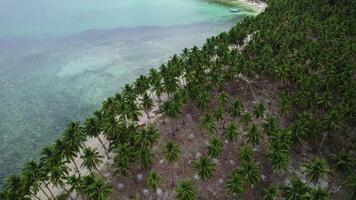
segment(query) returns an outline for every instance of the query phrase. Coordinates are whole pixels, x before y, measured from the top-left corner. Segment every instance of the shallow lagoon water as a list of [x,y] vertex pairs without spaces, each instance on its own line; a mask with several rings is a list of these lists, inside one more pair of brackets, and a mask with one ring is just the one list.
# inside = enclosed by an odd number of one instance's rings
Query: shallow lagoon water
[[0,145],[0,185],[5,176],[18,172],[24,162],[33,159],[37,159],[42,148],[55,140],[69,121],[76,120],[82,120],[96,109],[105,98],[120,90],[124,83],[132,82],[137,76],[146,73],[150,67],[157,67],[175,53],[179,53],[183,48],[201,44],[209,37],[228,29],[245,16],[232,14],[227,7],[202,1],[186,0],[89,0],[35,0],[31,1],[23,0],[0,0]]

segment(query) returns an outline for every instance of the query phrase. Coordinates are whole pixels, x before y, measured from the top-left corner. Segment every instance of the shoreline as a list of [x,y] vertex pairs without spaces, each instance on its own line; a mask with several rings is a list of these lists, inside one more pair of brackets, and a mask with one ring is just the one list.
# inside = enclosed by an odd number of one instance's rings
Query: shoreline
[[236,4],[240,5],[244,7],[246,7],[253,10],[258,14],[264,11],[267,7],[267,3],[263,2],[256,2],[253,0],[235,0]]

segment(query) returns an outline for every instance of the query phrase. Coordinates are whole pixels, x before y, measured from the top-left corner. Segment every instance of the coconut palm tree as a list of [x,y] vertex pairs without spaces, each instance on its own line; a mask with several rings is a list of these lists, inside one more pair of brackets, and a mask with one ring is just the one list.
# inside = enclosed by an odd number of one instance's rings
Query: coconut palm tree
[[205,131],[209,134],[211,135],[215,133],[217,130],[217,122],[215,118],[211,115],[210,114],[206,114],[201,120],[200,124],[200,128],[204,131]]
[[147,92],[145,92],[142,97],[141,101],[141,105],[143,109],[146,114],[146,115],[149,120],[150,125],[151,123],[151,119],[150,112],[153,108],[154,105],[153,100]]
[[242,162],[242,163],[239,169],[239,172],[245,183],[246,184],[253,187],[257,185],[257,183],[259,183],[261,179],[261,171],[259,167],[255,161],[251,160],[252,161],[248,161]]
[[267,153],[267,157],[271,163],[273,170],[278,171],[285,170],[288,168],[289,164],[289,151],[284,148],[282,148],[278,145],[274,145],[270,146]]
[[239,128],[237,124],[233,122],[227,125],[225,131],[224,129],[224,134],[227,140],[231,142],[235,141],[237,137],[239,134]]
[[279,122],[277,118],[271,115],[269,115],[266,119],[266,121],[262,124],[263,130],[263,132],[269,136],[273,134],[272,133],[278,130],[279,128],[279,124],[278,124]]
[[48,174],[43,173],[43,172],[38,164],[34,161],[30,161],[24,164],[23,173],[24,177],[26,177],[26,182],[31,185],[31,188],[30,189],[32,194],[36,195],[37,194],[39,190],[48,198],[46,199],[50,199],[48,195],[45,191],[41,184],[42,183],[43,185],[43,181],[47,175]]
[[311,200],[329,200],[329,196],[328,192],[323,189],[320,187],[316,188],[310,188],[309,192],[305,195],[304,199]]
[[[177,101],[173,99],[173,100],[165,102],[163,105],[163,111],[165,116],[171,119],[176,120],[181,116],[182,112],[181,107],[182,105]],[[171,130],[174,137],[175,133],[175,132],[178,128],[179,127],[175,127],[175,130],[173,125],[171,126],[172,130]],[[176,124],[178,124],[177,122]]]
[[225,107],[229,101],[230,97],[230,95],[224,91],[222,91],[222,93],[221,91],[217,97],[218,106],[224,108],[225,108]]
[[200,179],[204,181],[207,180],[212,177],[215,170],[215,166],[216,166],[212,159],[206,156],[203,156],[197,160],[192,161],[192,165],[194,173],[196,173]]
[[229,112],[231,117],[235,118],[241,116],[241,115],[243,111],[243,106],[241,102],[239,101],[241,100],[236,99],[238,100],[233,101],[235,102],[231,104],[229,108]]
[[217,120],[218,128],[219,130],[222,127],[224,127],[223,121],[224,113],[223,108],[219,106],[218,106],[214,112],[213,115],[216,120]]
[[90,137],[94,137],[98,139],[98,140],[102,146],[108,159],[110,159],[109,152],[108,154],[108,149],[103,142],[100,137],[101,134],[101,130],[100,126],[99,121],[92,117],[87,119],[86,120],[84,126],[84,130],[87,136],[88,135]]
[[146,169],[152,164],[153,160],[153,152],[152,154],[151,149],[146,146],[147,147],[139,146],[135,153],[136,154],[135,158],[136,158],[141,167],[141,168]]
[[309,160],[305,163],[303,165],[306,175],[307,178],[310,184],[311,183],[316,184],[319,180],[325,178],[325,177],[329,170],[328,171],[327,163],[324,159],[320,159],[316,158],[316,159]]
[[207,147],[208,151],[208,155],[213,158],[217,158],[218,156],[222,154],[224,145],[223,141],[217,137],[213,137],[210,142],[208,146]]
[[266,200],[277,200],[279,197],[279,191],[277,186],[276,185],[272,185],[268,187],[263,190],[263,198],[261,199]]
[[81,181],[81,177],[78,176],[78,177],[74,175],[69,176],[65,177],[67,186],[69,186],[69,192],[72,193],[74,191],[76,191],[76,194],[79,195],[80,193],[80,187]]
[[243,127],[248,127],[252,121],[252,114],[249,112],[244,112],[241,116],[240,121],[241,119],[241,123],[245,126]]
[[210,101],[210,96],[208,92],[205,90],[203,89],[199,91],[196,97],[196,102],[197,106],[200,110],[204,111],[209,107]]
[[252,145],[258,145],[260,142],[260,140],[262,136],[260,130],[256,124],[253,124],[248,130],[246,137],[247,137],[247,142]]
[[117,175],[121,176],[122,175],[126,175],[129,171],[130,165],[132,161],[132,160],[135,156],[131,146],[130,146],[126,144],[119,144],[115,149],[115,153],[114,162],[113,167],[114,165],[114,174]]
[[171,165],[172,183],[172,187],[175,183],[174,178],[174,168],[173,163],[177,161],[179,158],[181,153],[179,145],[170,141],[163,146],[163,154],[165,158]]
[[262,102],[258,102],[260,103],[255,104],[253,108],[253,113],[256,119],[263,117],[265,113],[266,109],[263,103]]
[[351,172],[355,162],[355,160],[350,153],[343,150],[335,154],[331,155],[331,160],[333,164],[332,167],[333,168],[338,171],[342,172],[347,173]]
[[240,147],[239,152],[239,159],[243,162],[247,162],[252,161],[253,157],[253,153],[252,146],[247,144],[248,145],[243,145],[245,146]]
[[142,129],[140,133],[135,135],[134,137],[135,143],[136,145],[146,147],[152,147],[153,144],[158,140],[159,136],[159,131],[155,126],[151,125],[150,125],[146,128]]
[[5,200],[9,199],[10,200],[27,200],[31,199],[25,196],[29,195],[25,193],[23,180],[20,176],[16,175],[12,175],[7,178],[7,179],[4,186],[4,191],[3,196],[5,196]]
[[50,169],[49,178],[49,179],[53,185],[53,186],[58,187],[58,186],[64,190],[69,198],[73,200],[73,199],[70,194],[70,192],[66,187],[65,181],[67,176],[69,175],[69,168],[66,164],[68,163],[64,162],[60,162],[62,163],[58,163],[58,165],[54,166]]
[[149,189],[152,189],[150,190],[154,191],[159,188],[159,187],[161,183],[161,178],[156,172],[152,171],[147,175],[146,182],[146,183]]
[[299,178],[293,177],[291,178],[290,179],[288,185],[283,187],[283,198],[287,200],[300,200],[304,199],[303,197],[307,194],[309,189],[308,188],[305,183],[302,182]]
[[112,189],[110,185],[104,181],[99,178],[94,177],[94,181],[91,183],[87,189],[87,192],[88,200],[109,200],[112,193]]
[[98,168],[98,164],[99,165],[103,162],[102,160],[103,156],[99,154],[99,152],[95,151],[97,150],[89,147],[86,147],[83,151],[83,155],[80,157],[83,159],[83,163],[81,165],[82,167],[86,167],[92,174],[94,172],[91,170],[95,169],[103,178],[107,180],[105,176],[102,174]]
[[198,192],[196,187],[191,180],[185,179],[183,180],[181,180],[175,188],[176,195],[176,199],[179,200],[194,200],[198,199]]
[[245,190],[244,181],[243,177],[241,175],[238,170],[235,170],[232,174],[228,179],[226,183],[226,189],[229,195],[231,195],[235,198],[237,198],[242,194],[243,194]]

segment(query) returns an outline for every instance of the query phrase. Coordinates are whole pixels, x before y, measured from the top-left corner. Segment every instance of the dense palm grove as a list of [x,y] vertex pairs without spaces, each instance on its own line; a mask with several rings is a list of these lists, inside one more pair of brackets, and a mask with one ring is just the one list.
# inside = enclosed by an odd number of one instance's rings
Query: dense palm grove
[[[97,111],[83,123],[71,122],[54,144],[43,149],[41,160],[26,163],[20,175],[10,176],[1,192],[0,199],[40,199],[39,192],[49,199],[91,199],[100,200],[114,198],[111,177],[107,177],[100,170],[99,166],[103,161],[103,157],[97,150],[84,144],[88,138],[97,138],[105,151],[106,158],[113,161],[112,167],[116,176],[126,176],[133,165],[148,170],[153,162],[152,148],[159,139],[160,135],[155,123],[165,123],[165,118],[175,121],[176,126],[171,126],[170,130],[171,140],[165,143],[162,150],[164,159],[171,165],[171,177],[161,177],[156,171],[151,171],[145,179],[148,188],[153,191],[160,187],[162,179],[170,179],[177,200],[193,200],[199,198],[196,180],[189,176],[179,181],[174,178],[174,163],[181,158],[181,147],[175,140],[176,134],[179,124],[185,124],[181,117],[183,106],[195,106],[200,109],[201,117],[199,127],[208,137],[207,154],[191,162],[192,172],[203,182],[213,177],[216,166],[214,159],[220,156],[223,150],[224,140],[235,141],[242,137],[244,142],[239,146],[238,163],[225,181],[225,198],[237,199],[243,198],[245,192],[255,187],[260,187],[261,177],[261,164],[254,154],[261,143],[266,143],[267,149],[264,156],[274,173],[286,175],[292,159],[291,155],[307,144],[310,154],[298,164],[303,170],[304,176],[296,176],[284,177],[288,180],[276,183],[271,182],[256,199],[306,199],[321,200],[335,198],[341,191],[346,191],[341,198],[348,199],[355,199],[356,181],[355,148],[356,92],[355,67],[356,0],[269,0],[267,10],[256,17],[249,17],[226,33],[210,38],[202,48],[184,49],[182,54],[174,56],[157,70],[152,68],[146,76],[140,76],[132,85],[126,84],[121,92],[107,99]],[[258,77],[266,80],[272,80],[280,85],[275,110],[267,109],[265,98],[256,94],[254,80]],[[243,102],[231,94],[231,89],[245,86],[247,92],[254,100],[251,111],[244,108]],[[154,122],[150,114],[156,105],[160,108],[162,122]],[[322,187],[320,183],[328,176],[339,177],[333,182],[329,181],[327,187]],[[80,165],[88,170],[87,176],[81,173],[76,162],[79,157],[82,161]],[[141,126],[137,123],[142,115],[148,118],[146,125]],[[61,188],[61,195],[57,195],[52,192],[54,187]],[[223,120],[228,115],[232,120],[227,123]],[[104,143],[103,138],[109,142],[109,146]]]

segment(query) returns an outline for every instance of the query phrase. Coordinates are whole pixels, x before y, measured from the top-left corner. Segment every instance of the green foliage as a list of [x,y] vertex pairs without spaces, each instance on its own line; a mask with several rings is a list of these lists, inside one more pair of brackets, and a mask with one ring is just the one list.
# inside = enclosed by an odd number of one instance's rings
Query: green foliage
[[260,141],[260,140],[262,137],[261,131],[260,131],[259,127],[255,124],[253,124],[248,130],[246,135],[248,143],[252,145],[259,145]]
[[200,128],[205,131],[211,135],[215,133],[217,131],[217,127],[218,125],[216,120],[212,115],[208,114],[207,114],[203,117],[202,117],[200,125]]
[[288,185],[284,186],[283,189],[283,198],[286,199],[291,199],[299,200],[304,199],[303,197],[307,194],[309,189],[308,188],[305,183],[303,183],[299,178],[295,178],[295,177],[290,179]]
[[233,173],[228,179],[226,183],[226,189],[229,194],[235,197],[237,197],[241,195],[245,191],[243,178],[239,172],[238,171],[234,171]]
[[232,142],[236,140],[238,135],[239,135],[239,128],[237,124],[232,122],[233,123],[229,123],[226,127],[224,131],[224,136],[225,134],[226,139],[228,139],[228,141]]
[[277,200],[279,195],[279,190],[277,186],[276,185],[272,185],[268,187],[263,190],[263,200]]
[[327,163],[324,159],[320,159],[316,158],[317,159],[309,160],[305,163],[303,165],[308,181],[309,181],[315,184],[316,183],[321,179],[325,178],[326,175],[329,170],[328,171]]
[[230,105],[229,110],[230,116],[234,118],[238,117],[242,114],[243,110],[243,106],[241,102],[239,102],[241,101],[237,99],[237,100]]
[[217,137],[215,137],[211,139],[209,145],[207,146],[208,150],[208,155],[213,158],[215,158],[222,154],[224,145],[223,141]]
[[245,145],[239,148],[239,157],[240,161],[245,162],[247,162],[252,161],[253,157],[253,150],[251,145]]
[[175,188],[176,195],[176,199],[179,200],[194,200],[198,199],[197,190],[196,186],[195,186],[191,180],[181,180]]
[[151,190],[155,190],[159,187],[161,182],[161,178],[156,172],[152,171],[147,175],[146,183]]
[[192,161],[192,165],[194,173],[196,173],[200,179],[204,181],[207,180],[213,176],[213,172],[215,171],[215,164],[212,159],[206,156],[204,156],[196,160]]
[[166,160],[170,163],[172,163],[178,160],[180,156],[181,152],[179,145],[170,141],[163,146],[163,153]]

